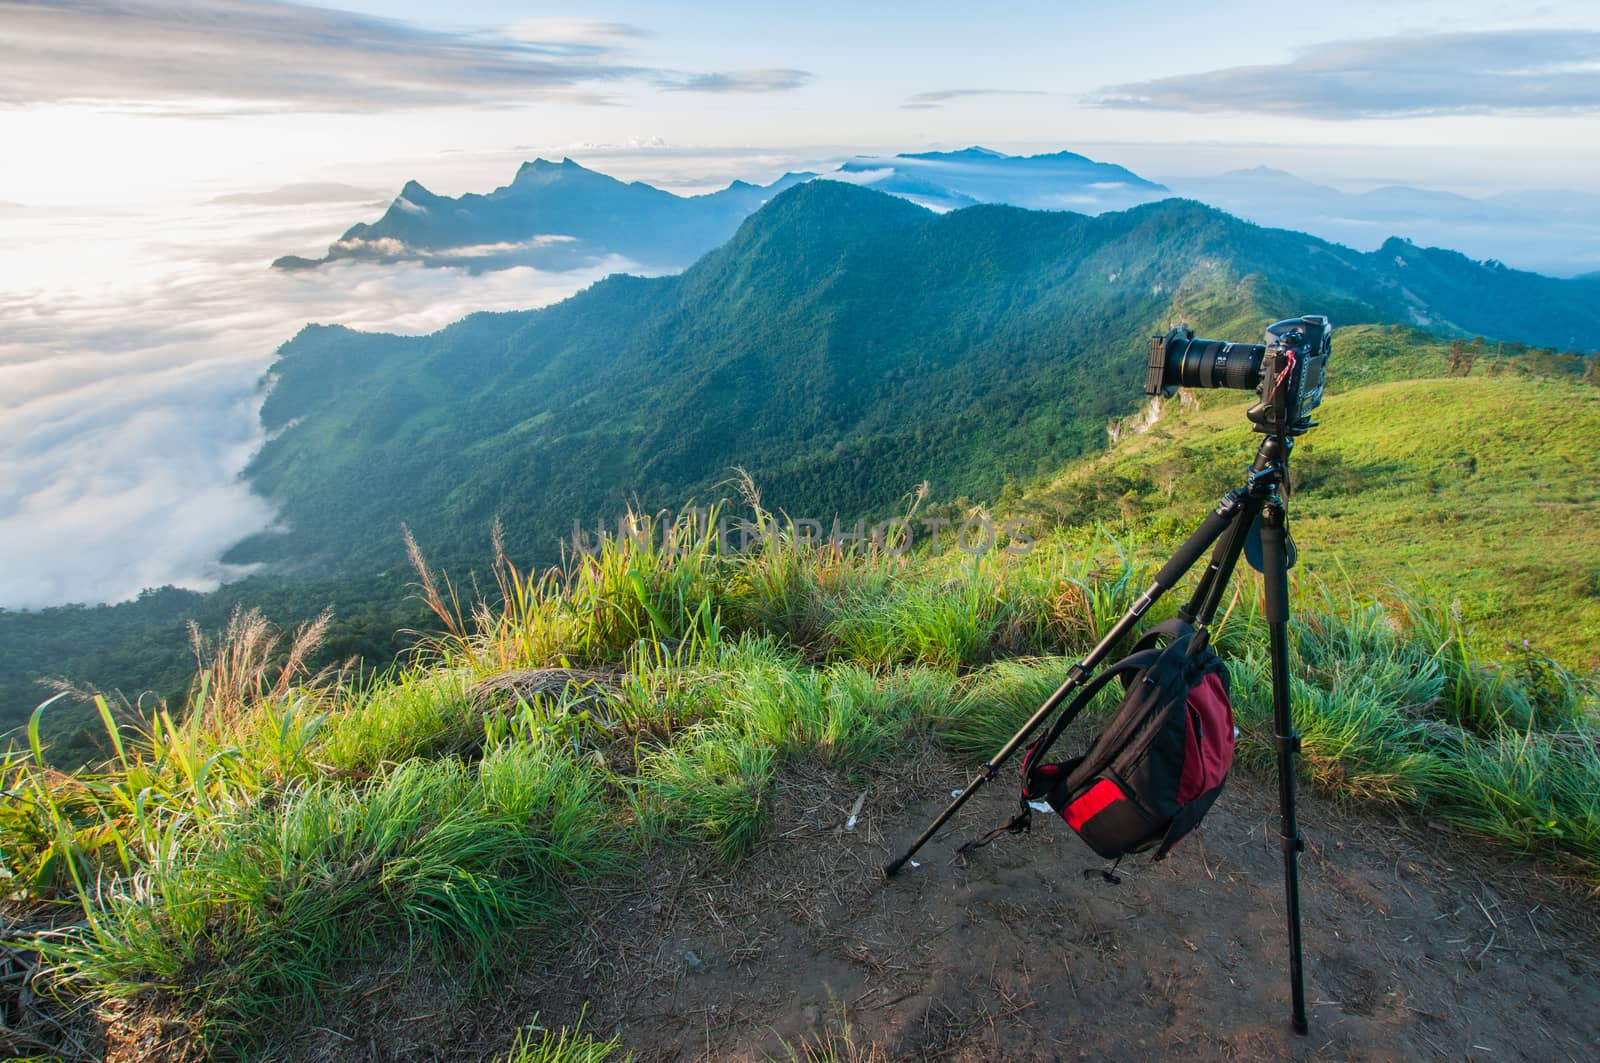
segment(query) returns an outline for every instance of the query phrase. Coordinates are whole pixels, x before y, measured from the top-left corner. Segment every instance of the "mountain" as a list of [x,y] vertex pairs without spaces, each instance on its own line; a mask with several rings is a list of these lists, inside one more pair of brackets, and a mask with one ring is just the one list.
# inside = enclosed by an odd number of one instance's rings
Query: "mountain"
[[649,272],[677,270],[728,239],[745,217],[781,190],[813,175],[791,173],[764,187],[737,180],[718,192],[684,198],[641,182],[625,183],[564,158],[559,164],[540,159],[522,164],[512,182],[485,195],[439,196],[410,180],[376,223],[353,225],[319,260],[285,255],[272,264],[279,269],[307,269],[342,259],[388,262],[409,261],[482,270],[524,265],[553,270],[575,268],[617,257]]
[[1513,263],[1522,268],[1567,276],[1593,270],[1600,261],[1600,195],[1555,190],[1509,193],[1480,198],[1403,186],[1388,186],[1353,195],[1270,167],[1255,167],[1208,177],[1170,177],[1163,180],[1176,194],[1194,198],[1260,224],[1302,230],[1358,248],[1372,248],[1391,235],[1400,234],[1415,242],[1451,247],[1475,258]]
[[791,187],[750,218],[730,242],[676,277],[614,276],[553,307],[522,313],[474,315],[432,336],[400,337],[311,326],[279,350],[261,415],[270,439],[246,471],[254,487],[280,509],[287,531],[242,542],[227,560],[294,562],[312,570],[389,564],[400,555],[399,524],[409,522],[425,548],[443,560],[480,560],[497,516],[515,556],[549,561],[576,523],[613,522],[630,503],[652,509],[715,496],[732,465],[747,467],[773,507],[820,520],[889,515],[912,486],[927,480],[936,498],[994,497],[1008,480],[1029,480],[1098,445],[1106,422],[1138,405],[1147,336],[1177,320],[1231,339],[1256,340],[1265,321],[1300,312],[1326,312],[1337,322],[1422,322],[1439,331],[1562,346],[1600,344],[1600,283],[1546,279],[1395,241],[1368,255],[1295,232],[1260,228],[1194,202],[1167,200],[1097,217],[987,205],[939,215],[898,198],[828,180]]
[[[540,159],[522,165],[512,183],[485,195],[439,196],[411,180],[376,223],[354,225],[317,260],[288,254],[273,262],[279,269],[310,269],[336,260],[401,261],[484,270],[524,265],[553,270],[574,268],[616,257],[649,272],[677,271],[729,238],[744,218],[781,190],[816,175],[792,172],[763,187],[738,180],[719,192],[684,198],[641,182],[625,183],[564,158],[559,164]],[[874,188],[937,210],[949,210],[984,203],[1004,203],[1034,209],[1068,209],[1089,214],[1124,208],[1167,196],[1169,191],[1121,167],[1068,152],[1022,157],[972,147],[960,151],[855,157],[827,175],[835,179]]]
[[999,203],[1039,210],[1068,210],[1092,214],[1122,209],[1170,196],[1170,190],[1117,165],[1098,162],[1068,151],[1030,156],[1010,156],[976,146],[959,151],[900,154],[892,156],[857,156],[825,176],[900,196],[935,210],[950,210],[985,203]]
[[[1255,340],[1265,320],[1308,310],[1330,312],[1337,324],[1329,393],[1392,380],[1443,375],[1455,333],[1587,348],[1596,344],[1600,281],[1554,281],[1399,242],[1365,255],[1299,234],[1258,228],[1197,204],[1169,200],[1095,218],[985,206],[938,215],[893,198],[831,181],[791,188],[750,219],[730,243],[676,278],[613,277],[566,302],[537,312],[474,316],[430,337],[397,337],[309,327],[281,350],[262,412],[273,439],[250,468],[255,485],[281,508],[287,533],[241,543],[238,554],[276,564],[207,596],[166,589],[117,606],[0,614],[0,731],[22,722],[46,694],[34,678],[63,675],[108,690],[175,692],[193,672],[183,621],[218,632],[236,607],[257,607],[287,626],[336,608],[320,665],[355,658],[382,669],[427,622],[412,599],[399,526],[408,521],[431,558],[462,572],[489,559],[489,523],[500,514],[513,558],[549,562],[574,521],[614,520],[630,502],[651,509],[724,496],[729,465],[748,466],[770,503],[798,517],[882,517],[902,511],[902,494],[926,479],[932,493],[921,512],[961,517],[975,500],[1001,506],[1104,444],[1106,424],[1139,408],[1146,336],[1179,320],[1222,338]],[[1469,604],[1505,623],[1494,636],[1547,638],[1564,614],[1560,599],[1517,576],[1516,606],[1490,607],[1497,592],[1471,545],[1480,516],[1562,524],[1562,536],[1588,517],[1566,447],[1593,437],[1584,426],[1551,429],[1570,400],[1531,381],[1460,411],[1432,399],[1443,380],[1371,395],[1377,434],[1354,435],[1330,421],[1297,452],[1350,556],[1358,545],[1373,580],[1403,564],[1429,577],[1469,572]],[[1172,523],[1150,471],[1119,464],[1091,474],[1096,491],[1049,499],[1053,520],[1117,521],[1132,507]],[[1192,501],[1237,475],[1243,427],[1231,412],[1224,424],[1190,431],[1175,457],[1200,486]],[[1491,437],[1562,463],[1542,481],[1472,481],[1470,495],[1439,494],[1487,454],[1474,440],[1492,423]],[[1486,342],[1473,374],[1577,378],[1587,365],[1572,355]],[[1367,482],[1402,452],[1403,492],[1387,496]],[[94,718],[92,707],[52,709],[46,728],[69,732]],[[1352,324],[1427,318],[1443,335]],[[1594,597],[1594,566],[1570,573],[1570,596]],[[1545,572],[1529,549],[1500,553],[1516,571]],[[1508,511],[1488,487],[1513,486],[1532,504]],[[1192,456],[1207,431],[1219,436],[1203,463]],[[1430,448],[1424,467],[1406,471],[1418,442]],[[1206,393],[1205,405],[1244,399],[1242,393]],[[1538,607],[1557,620],[1525,625]],[[1348,518],[1334,511],[1359,490]]]
[[[1424,246],[1451,247],[1475,258],[1563,276],[1593,272],[1600,263],[1600,196],[1567,191],[1516,192],[1477,198],[1394,185],[1354,195],[1264,166],[1207,177],[1176,177],[1157,183],[1119,166],[1066,151],[1020,157],[971,146],[964,150],[853,157],[823,176],[895,195],[941,212],[987,203],[1092,214],[1128,208],[1175,195],[1198,200],[1258,224],[1305,232],[1361,250],[1372,250],[1394,235]],[[523,165],[511,184],[484,195],[438,196],[410,181],[377,223],[353,225],[319,260],[287,255],[273,263],[283,269],[307,269],[340,259],[400,261],[483,270],[519,265],[561,270],[617,258],[648,272],[677,271],[729,238],[741,220],[778,192],[815,175],[791,173],[764,187],[737,181],[723,191],[684,198],[640,182],[624,183],[565,159],[556,164],[539,159]]]

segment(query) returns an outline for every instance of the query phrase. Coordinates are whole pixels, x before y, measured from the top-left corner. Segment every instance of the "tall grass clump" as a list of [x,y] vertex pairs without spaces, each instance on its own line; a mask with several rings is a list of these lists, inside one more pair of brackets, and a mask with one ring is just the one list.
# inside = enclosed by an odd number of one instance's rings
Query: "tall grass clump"
[[1547,733],[1506,730],[1487,743],[1463,737],[1457,754],[1449,759],[1449,774],[1433,792],[1433,800],[1449,820],[1464,828],[1526,852],[1554,851],[1570,855],[1587,867],[1591,875],[1600,874],[1600,734],[1577,732]]
[[486,975],[504,932],[551,919],[559,910],[561,886],[617,870],[623,859],[612,843],[602,775],[595,765],[556,749],[508,745],[492,751],[474,768],[455,761],[407,763],[361,789],[312,782],[276,802],[215,818],[200,843],[161,854],[117,889],[85,903],[87,934],[46,948],[72,981],[113,997],[153,989],[200,999],[205,1029],[228,1041],[259,1023],[281,1018],[284,1006],[311,1013],[338,983],[339,968],[398,938]]
[[[1456,608],[1443,606],[1417,587],[1392,589],[1392,604],[1305,580],[1296,587],[1296,608],[1291,625],[1293,705],[1308,777],[1335,794],[1424,809],[1430,817],[1529,851],[1551,855],[1589,877],[1600,875],[1600,836],[1596,832],[1600,786],[1600,737],[1593,684],[1525,645],[1509,663],[1490,660],[1475,642]],[[1230,660],[1235,714],[1243,733],[1239,757],[1268,770],[1273,763],[1270,670],[1264,646],[1249,646]]]
[[891,755],[925,727],[926,722],[948,712],[958,697],[959,681],[941,668],[907,667],[884,674],[848,662],[830,666],[826,675],[823,715],[807,735],[813,755],[824,763],[845,767],[865,764]]
[[484,742],[484,711],[471,692],[470,675],[448,667],[397,669],[374,678],[363,690],[350,692],[328,716],[321,729],[314,755],[319,765],[336,772],[364,777],[388,766],[417,757],[433,758],[466,754],[479,748]]
[[703,517],[694,509],[674,519],[629,514],[627,534],[605,541],[598,550],[579,554],[571,560],[565,593],[567,609],[584,620],[578,631],[575,653],[585,659],[614,659],[642,641],[709,644],[717,641],[722,623],[713,587],[720,554],[714,528],[719,512],[713,508]]
[[98,694],[93,698],[111,755],[103,764],[69,773],[54,768],[40,734],[43,716],[64,694],[39,705],[28,722],[28,751],[10,754],[0,767],[0,862],[8,894],[34,900],[86,895],[107,876],[129,875],[216,818],[254,803],[266,792],[314,771],[309,756],[337,688],[328,685],[330,673],[307,674],[305,664],[324,630],[326,617],[297,631],[281,654],[278,633],[255,611],[235,611],[222,638],[212,643],[191,628],[200,669],[183,706],[174,711],[158,703],[142,718],[129,719]]
[[[1044,552],[1045,557],[1058,558],[1048,605],[1048,614],[1066,652],[1082,654],[1098,642],[1102,634],[1122,616],[1148,585],[1151,570],[1134,560],[1122,544],[1108,536],[1104,536],[1115,554],[1112,560],[1098,557],[1089,550],[1073,551],[1062,541]],[[1161,615],[1176,607],[1167,605]]]
[[732,863],[747,853],[757,840],[769,809],[769,795],[775,779],[776,750],[758,737],[721,721],[698,725],[673,744],[645,752],[641,759],[640,774],[651,802],[652,818],[662,831],[682,833],[710,844],[721,858]]
[[[1305,774],[1329,792],[1394,805],[1415,802],[1428,793],[1441,767],[1429,751],[1431,744],[1428,724],[1420,718],[1395,711],[1393,692],[1365,682],[1363,676],[1341,670],[1327,686],[1298,675],[1291,675],[1291,702],[1302,741],[1301,760]],[[1270,665],[1265,649],[1252,649],[1243,658],[1230,661],[1231,695],[1237,725],[1241,729],[1240,759],[1268,770],[1275,764]]]
[[575,544],[562,567],[524,574],[505,554],[496,525],[493,592],[466,605],[447,575],[433,571],[408,533],[407,550],[418,576],[417,593],[444,629],[424,642],[423,658],[482,677],[518,668],[541,667],[569,660],[618,662],[642,642],[710,644],[720,637],[722,623],[713,589],[719,555],[715,536],[707,533],[707,521],[717,520],[717,511],[690,510],[676,517],[628,514],[620,534],[591,543]]
[[986,760],[1012,736],[1067,677],[1072,662],[1057,658],[1039,660],[997,662],[970,676],[960,696],[931,719],[932,732],[958,755],[970,760]]
[[848,661],[816,669],[774,639],[746,639],[722,647],[715,656],[701,662],[700,717],[668,741],[646,744],[639,752],[639,778],[652,821],[658,829],[710,843],[724,860],[737,860],[755,844],[767,814],[778,771],[785,763],[812,761],[839,767],[856,767],[887,756],[918,732],[926,719],[948,711],[956,696],[957,680],[944,671],[923,666],[881,672]]
[[818,655],[827,652],[834,604],[869,575],[873,566],[861,552],[842,548],[839,544],[821,540],[764,508],[758,488],[746,470],[736,469],[733,481],[752,518],[738,523],[735,533],[741,562],[733,567],[726,594],[742,630],[769,634]]
[[1444,681],[1441,696],[1443,717],[1489,737],[1504,727],[1525,728],[1535,723],[1533,705],[1508,671],[1488,663],[1488,655],[1477,645],[1455,602],[1446,605],[1419,587],[1396,587],[1391,590],[1396,604],[1395,627],[1416,643],[1431,650],[1434,661]]
[[979,663],[991,653],[996,635],[1005,618],[992,576],[977,558],[958,575],[939,584],[905,581],[891,594],[857,592],[838,604],[829,632],[851,659],[880,666],[916,661],[956,671]]
[[999,658],[1058,648],[1062,640],[1054,624],[1049,598],[1053,584],[1069,577],[1041,573],[1024,559],[995,551],[926,560],[916,567],[903,569],[887,582],[862,581],[835,602],[828,634],[837,648],[836,656],[880,667],[915,663],[962,673]]
[[625,1052],[619,1038],[599,1040],[581,1030],[581,1024],[577,1028],[554,1031],[535,1026],[520,1030],[509,1052],[495,1057],[494,1063],[613,1063],[628,1063],[633,1059],[632,1053]]
[[836,766],[853,766],[881,758],[910,736],[926,714],[939,712],[954,699],[955,680],[939,668],[907,667],[884,673],[852,663],[841,663],[818,670],[793,665],[756,668],[739,675],[728,687],[722,720],[742,733],[771,746],[780,756],[790,760],[809,759]]

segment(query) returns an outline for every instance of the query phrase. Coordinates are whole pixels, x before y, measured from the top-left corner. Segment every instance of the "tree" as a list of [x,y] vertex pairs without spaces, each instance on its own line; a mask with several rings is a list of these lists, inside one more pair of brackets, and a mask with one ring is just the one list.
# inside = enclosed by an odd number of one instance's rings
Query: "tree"
[[1165,495],[1169,502],[1173,499],[1177,485],[1183,476],[1188,470],[1188,464],[1181,456],[1166,459],[1155,466],[1153,472],[1155,481]]

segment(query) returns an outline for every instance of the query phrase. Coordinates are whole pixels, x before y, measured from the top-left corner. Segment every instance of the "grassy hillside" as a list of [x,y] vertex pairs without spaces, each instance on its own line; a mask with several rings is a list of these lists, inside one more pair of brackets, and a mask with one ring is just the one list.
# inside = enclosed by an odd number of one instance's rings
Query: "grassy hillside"
[[[1600,485],[1593,467],[1594,440],[1600,437],[1600,389],[1558,380],[1507,376],[1406,380],[1374,384],[1329,396],[1318,413],[1322,425],[1299,442],[1291,464],[1297,492],[1291,499],[1291,522],[1307,572],[1369,590],[1392,583],[1425,583],[1448,595],[1493,653],[1526,639],[1564,660],[1589,667],[1600,664]],[[1259,439],[1248,431],[1241,404],[1215,394],[1203,410],[1187,412],[1175,401],[1157,426],[1029,495],[1018,508],[1045,523],[1081,527],[1099,522],[1132,532],[1144,528],[1160,543],[1172,538],[1240,475]],[[1340,378],[1363,375],[1368,367],[1341,363],[1336,355],[1330,373]]]
[[[1213,336],[1254,340],[1267,320],[1312,308],[1334,315],[1338,352],[1331,389],[1443,371],[1452,342],[1408,327],[1351,327],[1354,321],[1414,320],[1561,345],[1600,338],[1596,288],[1483,266],[1437,250],[1366,256],[1295,233],[1260,228],[1189,202],[1169,201],[1098,218],[985,206],[938,216],[875,192],[824,181],[790,190],[749,219],[732,241],[677,278],[612,277],[570,301],[532,313],[476,315],[429,337],[394,337],[311,326],[282,348],[262,414],[273,438],[251,466],[252,483],[281,509],[287,534],[264,534],[236,547],[231,560],[275,562],[264,573],[205,597],[168,589],[116,607],[0,614],[0,731],[19,725],[44,693],[40,676],[137,694],[178,692],[193,665],[182,635],[186,618],[215,630],[240,602],[288,624],[336,607],[324,660],[383,665],[408,641],[392,637],[415,616],[404,597],[404,523],[431,553],[461,570],[481,563],[498,517],[508,552],[524,564],[553,563],[576,522],[613,524],[630,504],[648,510],[725,497],[731,465],[751,470],[774,508],[819,520],[891,517],[903,494],[922,482],[951,515],[1050,479],[1070,460],[1102,449],[1106,422],[1137,409],[1147,335],[1182,320]],[[1490,339],[1476,353],[1476,368],[1573,378],[1595,371],[1596,359]]]

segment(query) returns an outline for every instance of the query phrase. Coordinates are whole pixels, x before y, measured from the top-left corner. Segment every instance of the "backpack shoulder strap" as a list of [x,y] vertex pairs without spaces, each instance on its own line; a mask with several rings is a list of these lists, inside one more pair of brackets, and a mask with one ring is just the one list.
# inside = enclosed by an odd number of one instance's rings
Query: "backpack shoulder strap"
[[1157,650],[1143,650],[1125,657],[1100,672],[1086,685],[1077,692],[1073,698],[1059,713],[1044,736],[1027,751],[1024,767],[1024,793],[1032,792],[1035,772],[1042,761],[1045,753],[1065,729],[1094,699],[1112,680],[1119,677],[1128,678],[1150,667],[1159,655]]
[[1196,629],[1188,622],[1176,617],[1153,626],[1141,635],[1133,647],[1133,652],[1155,648],[1164,640],[1175,641],[1187,635],[1192,635]]

